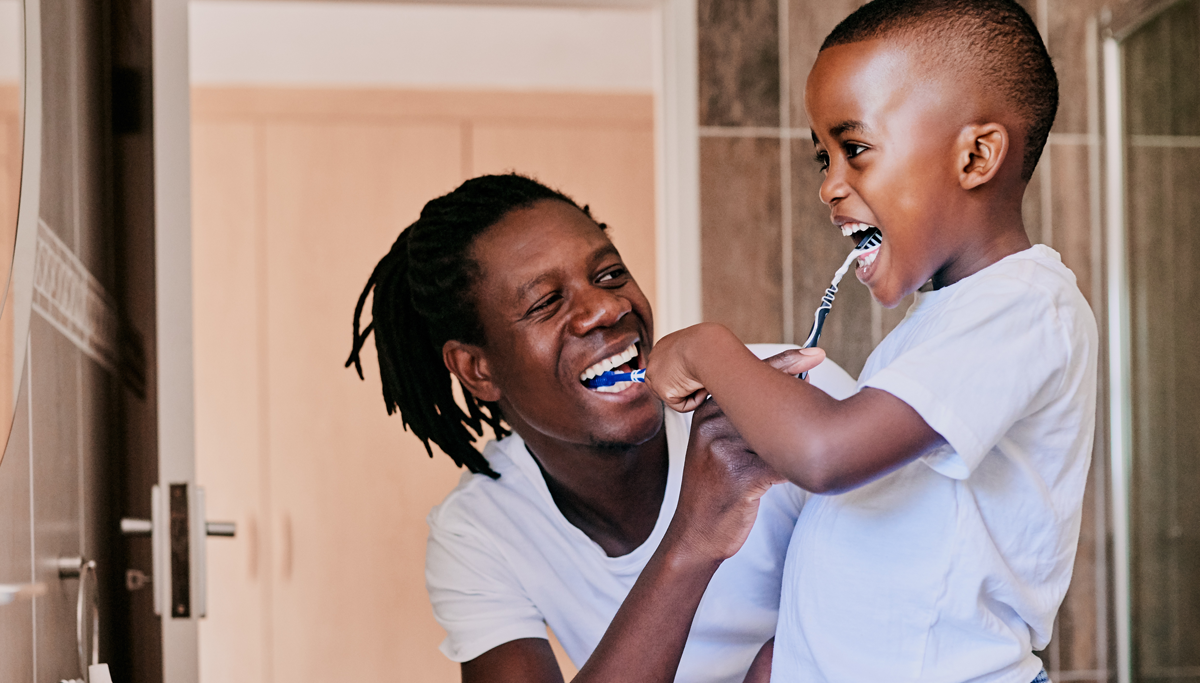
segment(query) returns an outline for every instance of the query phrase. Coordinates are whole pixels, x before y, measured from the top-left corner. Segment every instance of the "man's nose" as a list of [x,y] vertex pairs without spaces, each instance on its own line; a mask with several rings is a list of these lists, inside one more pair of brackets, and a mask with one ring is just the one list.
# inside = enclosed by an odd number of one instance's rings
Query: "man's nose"
[[620,296],[613,290],[593,286],[585,289],[577,295],[577,305],[572,320],[572,332],[578,336],[583,336],[594,329],[608,327],[614,325],[633,309],[627,298]]

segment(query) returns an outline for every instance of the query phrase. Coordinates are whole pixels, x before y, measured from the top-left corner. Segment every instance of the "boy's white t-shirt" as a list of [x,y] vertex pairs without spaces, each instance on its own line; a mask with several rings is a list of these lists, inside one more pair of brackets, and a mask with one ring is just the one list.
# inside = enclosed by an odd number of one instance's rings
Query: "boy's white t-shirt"
[[1078,540],[1083,492],[1091,455],[1095,416],[1097,333],[1093,314],[1055,251],[1039,245],[1009,257],[947,288],[919,294],[904,320],[870,356],[858,384],[890,392],[915,409],[948,443],[879,479],[840,495],[811,495],[797,522],[787,556],[772,681],[826,682],[1031,683],[1043,666],[1032,650],[1045,648],[1071,575]]
[[[612,557],[563,516],[552,499],[538,466],[517,434],[488,444],[483,452],[500,479],[467,473],[444,501],[430,513],[425,577],[435,616],[448,634],[439,649],[453,661],[466,662],[501,644],[520,638],[546,638],[548,624],[575,665],[582,666],[596,647],[620,605],[659,544],[676,509],[692,415],[665,414],[669,456],[668,483],[657,523],[647,541],[626,556]],[[718,568],[698,608],[676,678],[691,683],[740,683],[757,651],[775,632],[784,558],[793,527],[807,494],[792,485],[778,485],[763,496],[755,525],[742,549]],[[810,382],[841,399],[856,391],[852,378],[830,361],[812,371]],[[754,344],[751,349],[763,358],[789,346]]]

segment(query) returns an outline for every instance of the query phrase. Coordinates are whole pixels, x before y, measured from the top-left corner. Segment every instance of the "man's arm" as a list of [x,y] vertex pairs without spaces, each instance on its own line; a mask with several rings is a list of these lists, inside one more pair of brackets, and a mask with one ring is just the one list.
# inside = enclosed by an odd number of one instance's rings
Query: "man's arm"
[[[682,411],[691,409],[709,393],[716,399],[754,452],[784,477],[806,490],[821,493],[850,489],[905,464],[944,440],[907,404],[884,391],[867,388],[841,402],[791,376],[799,365],[784,368],[784,372],[757,360],[729,330],[718,324],[704,323],[669,335],[656,343],[648,362],[647,383],[671,408]],[[806,350],[792,353],[797,362],[806,361]]]
[[[678,507],[663,540],[634,585],[591,657],[575,677],[574,682],[631,681],[670,683],[674,679],[695,613],[711,578],[722,562],[739,550],[751,531],[762,495],[781,479],[753,454],[714,402],[710,401],[698,408],[693,418]],[[562,678],[547,640],[525,639],[505,643],[462,665],[463,683],[558,683]],[[800,360],[809,368],[821,359],[817,358]]]

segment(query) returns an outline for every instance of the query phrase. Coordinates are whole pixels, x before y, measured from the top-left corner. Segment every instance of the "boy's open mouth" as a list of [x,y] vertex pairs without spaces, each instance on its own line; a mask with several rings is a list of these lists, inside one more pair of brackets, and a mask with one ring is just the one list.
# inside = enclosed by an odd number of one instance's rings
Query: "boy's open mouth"
[[[847,222],[840,226],[842,232],[844,236],[851,237],[856,247],[867,236],[870,231],[877,229],[876,227],[865,223],[857,222]],[[859,267],[865,267],[870,266],[874,262],[878,255],[881,244],[864,252],[858,256],[856,260]]]
[[[636,340],[621,352],[603,360],[586,369],[580,376],[579,381],[583,383],[608,371],[619,373],[631,372],[642,367],[642,359],[640,355],[640,340]],[[618,382],[613,385],[589,388],[592,391],[604,393],[618,393],[636,384],[635,382]]]

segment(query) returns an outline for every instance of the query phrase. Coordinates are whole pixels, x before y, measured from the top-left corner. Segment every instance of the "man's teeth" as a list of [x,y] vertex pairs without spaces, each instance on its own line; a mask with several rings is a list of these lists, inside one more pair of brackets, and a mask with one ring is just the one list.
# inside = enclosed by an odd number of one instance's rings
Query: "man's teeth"
[[860,267],[865,267],[871,265],[877,258],[879,250],[877,249],[868,253],[858,257],[857,262]]
[[849,222],[841,225],[841,230],[844,236],[848,237],[857,232],[869,230],[875,227],[864,223],[854,222]]
[[[580,381],[584,382],[605,372],[621,365],[633,359],[638,355],[636,341],[626,349],[620,353],[599,362],[588,368],[585,372],[580,375]],[[602,390],[613,391],[613,387],[603,387],[596,390]],[[621,389],[615,389],[616,392]]]

